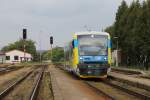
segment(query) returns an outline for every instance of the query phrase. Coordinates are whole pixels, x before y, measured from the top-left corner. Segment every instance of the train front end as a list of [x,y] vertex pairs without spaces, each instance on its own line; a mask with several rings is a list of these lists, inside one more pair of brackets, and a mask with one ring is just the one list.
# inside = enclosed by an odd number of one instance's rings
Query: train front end
[[73,57],[74,57],[73,65],[75,69],[75,72],[79,77],[84,78],[106,78],[107,76],[108,70],[110,69],[111,59],[111,46],[110,37],[108,33],[102,32],[91,32],[87,33],[79,33],[74,36],[74,40],[73,43],[74,47],[73,51],[74,55]]

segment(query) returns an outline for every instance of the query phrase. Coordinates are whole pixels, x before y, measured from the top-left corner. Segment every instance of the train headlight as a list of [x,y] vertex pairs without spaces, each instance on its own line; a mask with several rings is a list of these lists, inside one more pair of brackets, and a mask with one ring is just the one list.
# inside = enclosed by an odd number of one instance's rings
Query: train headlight
[[83,57],[80,57],[80,60],[83,60]]
[[107,58],[107,57],[105,57],[104,59],[106,62]]

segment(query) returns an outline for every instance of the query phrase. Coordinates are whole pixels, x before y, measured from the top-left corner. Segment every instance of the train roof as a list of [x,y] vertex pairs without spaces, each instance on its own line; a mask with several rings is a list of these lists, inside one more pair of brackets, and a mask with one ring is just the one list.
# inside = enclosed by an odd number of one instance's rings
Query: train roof
[[99,35],[105,35],[109,36],[109,33],[105,32],[102,32],[92,31],[90,32],[76,32],[75,35],[87,35],[88,33],[88,35],[92,34]]

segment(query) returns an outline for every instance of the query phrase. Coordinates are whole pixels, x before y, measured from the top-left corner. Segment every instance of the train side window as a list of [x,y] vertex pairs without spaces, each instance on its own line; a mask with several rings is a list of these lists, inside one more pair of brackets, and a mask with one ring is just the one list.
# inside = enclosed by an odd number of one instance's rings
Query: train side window
[[74,49],[74,39],[72,42],[72,46]]

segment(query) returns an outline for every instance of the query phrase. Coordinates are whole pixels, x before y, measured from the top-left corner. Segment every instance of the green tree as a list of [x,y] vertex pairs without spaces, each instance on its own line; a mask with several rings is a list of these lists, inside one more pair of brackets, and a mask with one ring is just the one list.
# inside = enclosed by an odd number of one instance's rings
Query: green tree
[[64,58],[64,52],[63,48],[59,47],[56,47],[52,49],[52,58],[51,55],[51,50],[44,52],[42,56],[42,59],[45,60],[51,59],[52,62],[58,62],[63,60]]
[[[128,7],[125,1],[123,0],[121,4],[118,9],[117,13],[116,14],[116,19],[114,25],[114,32],[113,37],[118,37],[119,44],[119,48],[123,47],[122,46],[122,41],[121,40],[125,38],[125,34],[126,34],[124,31],[124,30],[126,23],[127,15]],[[114,45],[115,49],[116,48],[116,44],[117,44],[115,39],[113,38],[112,38]]]
[[22,40],[20,40],[8,45],[9,46],[4,46],[1,51],[5,52],[16,49],[19,50],[24,51],[24,43],[26,46],[26,52],[31,53],[33,57],[36,55],[36,49],[35,42],[34,42],[31,40],[25,40],[25,41],[21,39]]
[[58,62],[63,60],[64,56],[64,52],[63,48],[62,48],[57,47],[53,49],[53,53],[51,61],[52,60],[54,62]]
[[51,59],[51,51],[49,50],[44,52],[43,52],[42,56],[42,60],[47,60]]
[[[107,30],[104,31],[110,32],[112,36],[113,37],[117,36],[118,38],[119,44],[119,48],[122,52],[122,60],[123,64],[136,65],[141,65],[141,63],[146,62],[150,62],[150,24],[150,0],[145,1],[144,0],[142,4],[138,1],[140,0],[134,0],[130,6],[127,5],[125,1],[122,1],[121,5],[120,5],[116,14],[116,19],[113,25],[105,29]],[[113,49],[117,48],[116,47],[116,40],[112,38],[113,42]],[[145,59],[149,59],[149,60],[146,61]],[[148,66],[148,63],[147,64]]]
[[[141,10],[141,6],[138,0],[135,2],[134,0],[130,7],[128,13],[127,23],[126,27],[127,25],[127,31],[128,29],[127,34],[127,38],[125,40],[127,41],[123,44],[126,44],[127,48],[123,47],[125,48],[123,48],[127,55],[126,58],[129,58],[133,65],[137,65],[136,64],[138,60],[137,60],[139,53],[137,49],[138,49],[139,41],[138,43],[139,37],[138,39],[140,32],[139,34],[139,30],[137,29],[139,29],[140,21]],[[136,51],[138,52],[135,52]]]
[[[117,47],[117,43],[116,43],[118,40],[118,46],[120,50],[122,50],[123,55],[122,58],[124,60],[126,59],[126,55],[125,54],[127,53],[123,53],[127,51],[123,51],[125,46],[126,45],[124,41],[121,40],[126,40],[127,34],[127,21],[129,10],[127,3],[123,0],[121,4],[118,9],[118,11],[117,11],[114,25],[111,27],[114,27],[114,31],[113,29],[114,33],[112,35],[112,39],[113,45],[112,45],[113,47],[111,48],[116,49]],[[118,37],[119,38],[114,38],[114,37]]]
[[111,36],[114,35],[114,25],[110,26],[105,29],[105,32],[108,32]]

